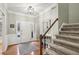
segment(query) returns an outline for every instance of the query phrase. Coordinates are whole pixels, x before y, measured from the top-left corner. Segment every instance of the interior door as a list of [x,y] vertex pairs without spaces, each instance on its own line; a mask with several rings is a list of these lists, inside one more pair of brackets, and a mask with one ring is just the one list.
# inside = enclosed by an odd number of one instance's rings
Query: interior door
[[17,35],[19,39],[20,37],[20,42],[27,42],[32,40],[33,32],[33,27],[31,22],[21,21],[18,22],[18,26],[17,29],[18,27]]

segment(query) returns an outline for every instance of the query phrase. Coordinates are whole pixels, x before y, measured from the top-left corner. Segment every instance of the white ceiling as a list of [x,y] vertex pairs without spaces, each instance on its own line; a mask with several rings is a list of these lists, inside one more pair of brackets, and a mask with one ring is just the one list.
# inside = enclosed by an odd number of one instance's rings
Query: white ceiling
[[55,3],[7,3],[7,6],[9,10],[18,12],[25,13],[28,6],[32,6],[35,10],[37,12],[41,13],[42,12],[49,7]]

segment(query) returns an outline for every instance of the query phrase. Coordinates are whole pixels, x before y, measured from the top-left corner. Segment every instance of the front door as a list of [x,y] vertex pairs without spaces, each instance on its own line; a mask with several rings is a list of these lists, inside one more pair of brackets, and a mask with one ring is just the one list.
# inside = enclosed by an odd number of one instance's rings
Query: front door
[[22,21],[18,21],[17,24],[17,36],[19,39],[17,40],[20,40],[21,44],[23,42],[27,42],[32,40],[33,34],[33,23],[31,22]]

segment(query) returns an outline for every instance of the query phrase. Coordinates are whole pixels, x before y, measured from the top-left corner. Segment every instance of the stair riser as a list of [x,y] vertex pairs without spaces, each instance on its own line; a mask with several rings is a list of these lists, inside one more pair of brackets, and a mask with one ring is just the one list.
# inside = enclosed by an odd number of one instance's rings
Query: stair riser
[[61,28],[61,31],[79,31],[79,28]]
[[54,41],[54,43],[58,45],[66,48],[77,52],[79,53],[79,48],[68,45],[63,43],[57,42]]
[[63,25],[63,27],[79,27],[79,25]]
[[70,38],[66,37],[56,36],[57,39],[69,41],[75,43],[79,43],[79,40],[78,39]]
[[63,32],[59,32],[59,34],[64,35],[68,35],[75,36],[79,36],[79,33],[69,33]]

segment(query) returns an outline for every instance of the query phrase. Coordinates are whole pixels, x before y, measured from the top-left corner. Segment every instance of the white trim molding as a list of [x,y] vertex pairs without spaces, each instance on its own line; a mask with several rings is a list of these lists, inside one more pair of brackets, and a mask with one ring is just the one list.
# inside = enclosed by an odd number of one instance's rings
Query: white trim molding
[[33,16],[29,15],[29,16],[27,14],[23,13],[10,10],[7,10],[8,13],[11,13],[17,15],[24,16],[32,17],[36,17],[38,16]]
[[58,4],[56,3],[53,4],[45,10],[44,11],[40,13],[40,15],[46,12],[47,12],[52,9],[56,8]]
[[10,13],[18,15],[25,16],[26,14],[18,12],[13,11],[11,10],[7,10],[9,14]]

